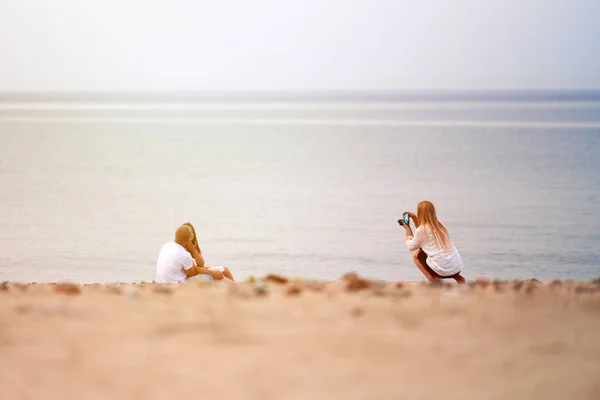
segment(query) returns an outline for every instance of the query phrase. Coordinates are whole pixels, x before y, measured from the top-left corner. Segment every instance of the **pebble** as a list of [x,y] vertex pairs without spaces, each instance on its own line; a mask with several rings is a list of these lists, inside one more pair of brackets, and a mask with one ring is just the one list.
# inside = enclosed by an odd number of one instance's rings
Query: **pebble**
[[537,285],[532,281],[528,281],[525,285],[525,293],[527,294],[531,294],[537,287]]
[[278,284],[286,284],[290,281],[286,278],[278,275],[272,274],[270,274],[263,278],[264,281],[277,283]]
[[359,279],[347,282],[345,286],[345,290],[349,292],[353,292],[363,290],[368,288],[372,286],[371,285],[369,281],[362,279]]
[[289,296],[296,296],[300,295],[302,291],[301,288],[294,284],[289,286],[288,286],[286,290],[286,294]]
[[354,273],[350,273],[343,276],[343,278],[346,282],[344,288],[348,292],[353,292],[366,289],[371,287],[372,283],[368,280],[360,278]]
[[17,289],[22,292],[25,292],[27,290],[28,286],[26,284],[18,283],[13,283],[12,287],[15,289]]
[[255,295],[260,296],[260,297],[265,296],[268,294],[268,290],[267,285],[261,282],[254,284],[253,290],[255,294]]
[[474,286],[485,288],[490,284],[490,281],[484,278],[476,278],[474,282]]
[[352,272],[348,273],[347,273],[342,276],[342,280],[346,281],[351,280],[359,279],[358,275],[356,273]]
[[3,281],[5,282],[0,283],[0,291],[8,291],[8,290],[10,286],[10,282],[7,281]]
[[515,291],[519,291],[522,287],[524,284],[524,282],[522,281],[519,281],[515,282],[515,283],[513,287]]
[[575,288],[575,292],[578,293],[583,293],[588,292],[588,288],[583,286],[578,286]]
[[496,292],[502,293],[504,291],[505,283],[505,282],[498,280],[494,280],[492,284]]
[[78,285],[69,283],[59,283],[53,286],[53,288],[54,292],[59,293],[70,295],[76,295],[81,293],[81,289]]

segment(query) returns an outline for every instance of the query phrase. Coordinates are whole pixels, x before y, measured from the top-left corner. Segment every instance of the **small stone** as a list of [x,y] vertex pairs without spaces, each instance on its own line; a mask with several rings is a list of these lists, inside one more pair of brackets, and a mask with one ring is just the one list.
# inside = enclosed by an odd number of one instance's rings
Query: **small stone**
[[265,296],[268,294],[268,290],[266,285],[263,283],[260,282],[255,284],[253,289],[255,294],[255,295],[260,296],[260,297]]
[[591,281],[593,283],[600,286],[600,277],[596,279]]
[[562,281],[558,279],[553,279],[555,280],[552,280],[550,284],[552,288],[553,287],[560,286],[562,283]]
[[269,282],[273,282],[279,284],[286,284],[290,281],[286,278],[278,275],[273,274],[269,274],[262,280]]
[[10,286],[10,282],[7,281],[3,281],[5,282],[0,283],[0,291],[8,291],[8,290]]
[[164,285],[158,285],[160,286],[156,286],[153,290],[154,293],[166,295],[171,295],[173,292],[172,288],[168,287]]
[[356,273],[352,272],[351,273],[347,273],[342,276],[342,280],[346,281],[359,279],[358,275]]
[[440,288],[444,285],[443,284],[442,280],[438,279],[434,279],[433,281],[430,281],[428,286],[434,288]]
[[343,288],[348,292],[352,292],[370,288],[373,284],[368,280],[357,277],[359,276],[355,273],[349,273],[344,275],[342,279],[346,282]]
[[14,283],[12,286],[13,288],[18,290],[22,292],[25,292],[27,289],[28,288],[26,284],[18,283]]
[[575,288],[575,292],[578,293],[584,293],[588,292],[588,288],[583,286],[578,286]]
[[81,289],[78,285],[69,283],[58,283],[60,284],[56,284],[53,288],[54,292],[69,295],[76,295],[81,293]]
[[474,286],[478,287],[485,288],[490,284],[489,280],[488,280],[484,278],[476,278],[474,284]]
[[288,286],[286,290],[286,294],[289,296],[297,296],[301,294],[302,290],[297,285],[291,284],[293,285]]
[[529,282],[540,283],[540,280],[539,280],[535,278],[531,278],[527,280]]
[[503,292],[504,286],[504,282],[503,282],[499,280],[494,280],[492,284],[495,291],[500,293]]
[[516,291],[520,291],[520,290],[524,284],[524,282],[522,281],[518,281],[514,283],[513,289]]
[[535,290],[537,286],[534,282],[530,281],[528,281],[525,285],[525,292],[526,294],[530,294]]
[[371,287],[371,283],[367,280],[358,278],[355,280],[351,280],[347,282],[345,286],[345,290],[349,292],[353,292],[363,290]]
[[362,308],[358,307],[354,307],[351,311],[351,316],[356,318],[360,317],[364,314],[364,310]]
[[406,286],[405,282],[401,281],[397,281],[399,282],[396,282],[394,286],[398,289],[402,288]]
[[256,278],[252,275],[250,275],[246,280],[245,282],[251,284],[256,282]]

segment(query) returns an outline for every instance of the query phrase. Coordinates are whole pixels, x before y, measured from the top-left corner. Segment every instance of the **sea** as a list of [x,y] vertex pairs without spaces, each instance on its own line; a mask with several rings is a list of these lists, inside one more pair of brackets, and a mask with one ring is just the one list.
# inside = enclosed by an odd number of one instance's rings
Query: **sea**
[[172,240],[176,227],[185,222],[193,222],[208,266],[227,265],[238,280],[274,273],[290,277],[333,279],[352,271],[369,278],[387,280],[424,280],[404,245],[404,230],[396,223],[404,211],[415,211],[418,201],[431,200],[463,258],[465,279],[594,279],[600,277],[600,91],[525,92],[308,93],[195,94],[191,93],[0,93],[0,281],[38,282],[59,281],[94,283],[151,281],[155,279],[157,254],[164,243]]

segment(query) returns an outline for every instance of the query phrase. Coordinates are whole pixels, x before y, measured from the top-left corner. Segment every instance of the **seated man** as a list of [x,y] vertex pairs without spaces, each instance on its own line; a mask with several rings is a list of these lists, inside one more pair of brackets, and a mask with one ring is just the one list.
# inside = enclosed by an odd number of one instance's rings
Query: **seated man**
[[193,245],[194,235],[191,228],[185,224],[176,229],[175,241],[167,243],[162,247],[158,257],[157,266],[157,276],[156,281],[160,283],[176,283],[198,275],[205,275],[210,276],[216,280],[220,280],[224,279],[233,282],[233,277],[228,268],[222,266],[210,268],[205,267],[204,260],[201,254],[198,250],[198,246]]

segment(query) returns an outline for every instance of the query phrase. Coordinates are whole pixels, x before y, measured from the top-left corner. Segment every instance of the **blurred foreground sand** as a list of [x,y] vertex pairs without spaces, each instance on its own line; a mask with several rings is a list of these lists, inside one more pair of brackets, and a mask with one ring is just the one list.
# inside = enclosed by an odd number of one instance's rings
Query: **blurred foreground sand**
[[341,280],[334,282],[256,283],[231,285],[196,281],[172,286],[141,284],[59,286],[50,284],[4,285],[0,291],[0,399],[135,399],[200,398],[231,399],[391,399],[600,399],[600,293],[596,284],[572,282],[554,284],[535,282],[432,287],[415,283],[373,283],[353,285]]

